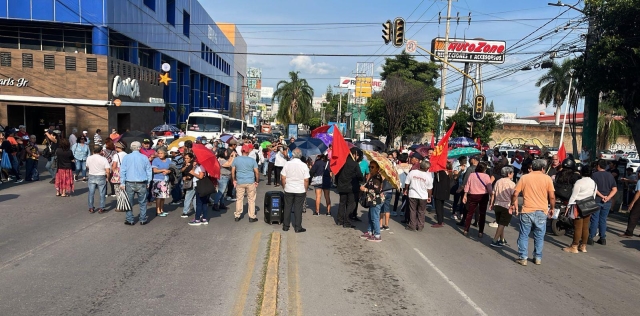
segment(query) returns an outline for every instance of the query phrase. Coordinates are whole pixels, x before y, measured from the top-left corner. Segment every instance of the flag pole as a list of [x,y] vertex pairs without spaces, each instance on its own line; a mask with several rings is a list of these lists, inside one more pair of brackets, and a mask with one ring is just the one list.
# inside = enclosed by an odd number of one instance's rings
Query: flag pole
[[564,139],[564,134],[566,123],[566,119],[568,115],[568,111],[570,106],[571,99],[570,98],[571,93],[571,89],[573,77],[572,76],[573,74],[570,70],[570,79],[568,92],[567,97],[567,103],[564,114],[562,128],[560,142],[558,147],[562,146]]

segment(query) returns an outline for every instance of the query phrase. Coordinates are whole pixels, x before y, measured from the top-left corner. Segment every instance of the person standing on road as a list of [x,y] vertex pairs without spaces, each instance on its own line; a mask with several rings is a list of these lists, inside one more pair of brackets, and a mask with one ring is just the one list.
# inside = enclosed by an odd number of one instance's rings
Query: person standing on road
[[[367,180],[370,172],[369,165],[368,161],[364,160],[364,155],[362,151],[358,149],[356,152],[356,161],[358,164],[365,180]],[[360,187],[360,183],[355,183],[355,181],[353,185],[354,187],[354,199],[356,202],[352,211],[351,210],[350,218],[351,221],[360,222],[362,221],[358,217],[358,213],[359,203],[358,203],[361,192],[359,189],[355,189]]]
[[354,183],[358,183],[364,179],[364,178],[356,159],[357,148],[351,148],[349,153],[343,166],[335,176],[335,181],[340,198],[337,219],[337,224],[341,225],[345,228],[355,228],[350,219],[350,213],[354,208],[356,203],[355,198],[355,190],[359,190],[359,185],[354,187]]
[[515,189],[515,183],[513,182],[514,170],[512,166],[505,166],[500,170],[501,178],[495,182],[489,203],[491,210],[494,210],[496,219],[498,226],[491,246],[494,247],[500,248],[507,244],[507,243],[504,237],[504,228],[508,226],[512,217],[511,202],[511,198]]
[[[450,177],[447,170],[440,170],[434,175],[433,192],[433,197],[432,197],[435,201],[436,219],[437,223],[430,226],[434,228],[439,228],[443,227],[444,219],[444,207],[445,201],[449,200],[451,187],[450,182]],[[451,163],[447,161],[447,167],[451,167]]]
[[607,218],[611,208],[612,200],[615,196],[617,192],[617,184],[613,175],[609,172],[605,171],[607,164],[605,160],[598,160],[597,171],[592,174],[591,177],[595,182],[597,186],[597,190],[595,199],[596,203],[600,206],[599,210],[591,214],[590,220],[589,237],[587,243],[589,245],[593,245],[595,236],[599,231],[599,240],[596,242],[602,245],[606,245],[606,240]]
[[315,194],[316,198],[315,205],[315,211],[314,215],[320,215],[320,207],[322,194],[324,194],[326,205],[326,215],[331,217],[331,207],[330,192],[332,180],[331,175],[331,171],[329,167],[329,163],[328,159],[326,155],[318,155],[315,162],[311,168],[310,173],[313,177],[322,176],[322,183],[318,185],[314,185],[315,189]]
[[425,160],[420,163],[420,170],[412,170],[408,175],[405,181],[405,187],[404,194],[408,196],[409,200],[410,208],[409,222],[407,224],[406,229],[412,231],[422,231],[424,228],[425,214],[427,203],[431,203],[431,197],[433,186],[433,174],[427,171],[429,170],[431,163]]
[[293,210],[295,217],[295,221],[293,225],[294,231],[297,233],[305,232],[307,230],[301,226],[302,222],[302,212],[306,198],[306,191],[308,190],[310,174],[308,166],[300,160],[302,153],[300,149],[297,148],[292,151],[292,159],[285,164],[281,173],[281,180],[284,190],[284,208],[283,231],[288,231],[291,223],[291,211]]
[[398,163],[395,167],[399,177],[400,183],[400,189],[396,190],[396,193],[394,203],[394,208],[391,216],[398,216],[397,208],[399,200],[400,200],[401,209],[400,210],[401,215],[404,216],[404,214],[408,209],[408,197],[403,194],[404,183],[408,174],[411,170],[411,164],[407,163],[408,158],[408,154],[404,153],[398,154]]
[[120,189],[126,191],[131,208],[126,213],[125,225],[135,225],[133,213],[133,200],[134,194],[137,194],[140,211],[139,220],[141,225],[145,225],[147,221],[146,211],[147,205],[146,201],[147,197],[147,189],[152,180],[152,169],[148,158],[144,155],[140,153],[141,145],[139,141],[135,141],[130,144],[131,153],[125,156],[121,163],[120,178]]
[[78,138],[76,135],[78,132],[77,128],[74,127],[72,130],[71,134],[69,135],[68,139],[70,143],[71,148],[72,147],[77,143],[78,139]]
[[573,218],[574,230],[573,241],[570,247],[563,248],[563,251],[571,253],[587,252],[586,247],[588,239],[590,219],[591,214],[584,217],[582,216],[576,203],[577,200],[581,200],[590,197],[590,196],[595,198],[597,189],[596,182],[591,177],[591,169],[587,166],[582,166],[581,173],[582,178],[576,181],[573,186],[572,193],[568,202],[569,208],[568,212],[573,212],[568,217]]
[[248,157],[249,153],[254,149],[249,143],[242,146],[242,156],[234,158],[231,167],[231,173],[233,185],[236,189],[237,198],[240,198],[236,203],[236,208],[234,216],[236,222],[240,221],[243,212],[245,191],[246,192],[248,201],[248,210],[249,222],[257,222],[258,220],[256,215],[255,204],[257,187],[259,182],[259,173],[257,164],[255,159]]
[[72,164],[74,164],[72,150],[71,152],[68,140],[62,138],[58,141],[59,146],[56,151],[57,171],[55,180],[56,194],[58,196],[66,197],[70,195],[70,193],[74,192],[74,181],[73,177]]
[[[112,175],[109,180],[110,183],[115,186],[117,194],[120,190],[120,174],[121,164],[124,158],[128,154],[124,151],[125,145],[121,141],[115,142],[116,153],[114,156],[111,166]],[[123,210],[115,209],[116,212],[121,212]]]
[[275,173],[274,186],[277,187],[279,186],[280,176],[282,170],[287,160],[288,155],[286,149],[285,149],[280,145],[279,145],[276,153],[274,165],[275,169]]
[[213,210],[216,211],[227,208],[225,204],[224,198],[225,192],[228,188],[228,184],[231,178],[231,166],[237,154],[234,150],[228,158],[226,149],[222,148],[217,151],[217,158],[221,168],[220,167],[221,173],[220,178],[218,181],[218,186],[217,191],[214,195],[213,202]]
[[[191,226],[208,225],[208,207],[207,203],[210,195],[200,196],[196,189],[197,187],[197,182],[208,176],[207,172],[206,172],[202,166],[197,163],[197,159],[193,159],[189,159],[191,166],[189,173],[189,175],[193,177],[194,196],[195,204],[195,214],[194,219],[187,223]],[[189,153],[189,155],[193,158],[193,154]]]
[[[628,238],[633,237],[633,233],[637,224],[640,219],[640,203],[637,202],[640,197],[640,181],[636,181],[635,192],[628,205],[628,208],[630,212],[627,227],[624,233],[619,234],[619,238],[620,237]],[[640,168],[637,169],[640,171]]]
[[49,172],[52,178],[49,183],[54,184],[56,175],[57,165],[56,161],[57,161],[55,154],[58,147],[58,135],[54,133],[52,129],[45,132],[45,149],[43,155],[47,160],[45,167]]
[[[459,190],[463,197],[466,193],[465,189],[470,176],[475,173],[476,168],[479,163],[479,156],[471,156],[469,159],[470,164],[467,168],[461,186],[458,190]],[[466,207],[466,203],[463,198],[462,205],[463,206],[462,213],[463,211],[461,221],[456,225],[461,226],[465,226],[466,221],[468,212],[468,208]],[[477,226],[477,221],[478,219],[476,214],[472,226]]]
[[486,212],[489,200],[489,197],[492,193],[493,189],[489,174],[485,173],[487,166],[486,162],[481,162],[476,167],[471,175],[469,175],[468,180],[464,188],[465,193],[462,201],[467,207],[467,213],[463,234],[467,237],[473,215],[478,211],[479,222],[478,229],[478,237],[482,239],[484,230],[486,217]]
[[167,158],[167,151],[163,146],[157,149],[156,155],[157,157],[153,159],[151,166],[152,166],[153,178],[152,192],[153,196],[156,200],[156,208],[157,216],[162,217],[168,216],[168,213],[164,212],[165,199],[170,197],[170,184],[169,177],[171,160]]
[[544,236],[546,231],[547,219],[551,217],[555,208],[555,195],[553,183],[550,177],[543,172],[546,165],[546,161],[542,159],[535,159],[532,164],[532,172],[521,177],[517,184],[512,197],[510,210],[515,213],[518,209],[518,196],[522,192],[524,202],[520,214],[518,245],[519,258],[515,260],[519,265],[527,266],[529,233],[533,230],[534,239],[534,262],[537,266],[541,264],[544,241]]
[[94,135],[94,145],[102,147],[103,143],[103,141],[101,135],[100,136],[101,130],[99,129],[97,129]]
[[40,152],[37,146],[36,141],[36,135],[29,135],[29,141],[25,141],[26,158],[25,173],[25,177],[26,181],[39,181],[38,164]]
[[93,154],[86,159],[86,166],[88,169],[88,186],[89,192],[88,197],[89,213],[95,213],[94,203],[94,199],[96,188],[98,189],[100,203],[97,211],[100,215],[104,212],[107,189],[107,179],[109,176],[111,171],[111,167],[107,159],[101,155],[103,149],[99,146],[94,146]]
[[80,137],[77,143],[71,147],[72,154],[75,160],[75,169],[76,167],[74,178],[75,181],[87,181],[87,176],[86,172],[87,166],[86,162],[91,153],[89,147],[86,143],[86,139],[84,137]]
[[6,152],[11,165],[11,171],[15,179],[15,183],[20,183],[24,181],[20,176],[20,169],[19,162],[17,156],[18,148],[18,144],[14,136],[16,132],[15,129],[10,128],[5,133],[5,139],[0,146],[4,152]]
[[191,176],[191,171],[194,167],[195,163],[195,156],[190,152],[183,154],[184,159],[184,163],[181,169],[181,173],[183,177],[183,188],[185,191],[185,195],[182,214],[180,218],[187,218],[191,213],[192,206],[195,212],[196,209],[195,198],[196,192],[194,184],[194,178],[192,174]]
[[365,184],[360,187],[360,194],[366,195],[366,199],[371,205],[368,211],[368,227],[367,232],[360,237],[372,242],[382,242],[381,237],[380,212],[382,207],[385,202],[385,194],[383,194],[383,179],[379,172],[380,167],[377,162],[373,161],[368,165],[370,173]]
[[467,169],[467,156],[462,156],[458,158],[458,163],[457,170],[454,166],[454,181],[457,183],[453,186],[452,190],[454,193],[453,203],[451,209],[452,213],[452,217],[455,221],[459,221],[459,217],[455,214],[459,214],[461,219],[463,215],[464,209],[464,203],[461,201],[464,194],[464,188],[463,184]]

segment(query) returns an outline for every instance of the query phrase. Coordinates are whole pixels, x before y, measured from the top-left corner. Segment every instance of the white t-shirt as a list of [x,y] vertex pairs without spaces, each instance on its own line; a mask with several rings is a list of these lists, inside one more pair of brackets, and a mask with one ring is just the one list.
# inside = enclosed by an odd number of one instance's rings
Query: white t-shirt
[[433,175],[431,172],[427,172],[419,170],[412,170],[408,175],[405,181],[405,185],[409,184],[409,190],[408,194],[409,198],[425,199],[429,198],[428,190],[433,188]]
[[283,155],[281,151],[280,151],[276,153],[275,160],[275,166],[279,167],[283,167],[286,163],[287,161],[285,157]]
[[304,180],[310,177],[309,169],[307,165],[297,158],[295,158],[287,162],[286,162],[280,175],[286,176],[286,181],[284,191],[288,193],[304,193],[306,192],[304,184]]
[[88,174],[96,176],[106,176],[106,169],[110,169],[111,167],[109,164],[107,159],[99,154],[94,154],[89,156],[86,161],[86,165],[89,170]]
[[124,158],[127,154],[126,152],[122,151],[113,156],[112,161],[112,162],[116,162],[118,167],[120,167],[122,162]]

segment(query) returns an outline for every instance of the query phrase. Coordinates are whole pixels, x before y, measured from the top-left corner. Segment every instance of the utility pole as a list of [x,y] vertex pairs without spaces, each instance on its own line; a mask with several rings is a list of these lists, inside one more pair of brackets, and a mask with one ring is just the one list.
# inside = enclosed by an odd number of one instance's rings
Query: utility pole
[[[463,108],[466,104],[467,83],[467,77],[463,76],[462,90],[461,93],[461,102],[460,107]],[[468,74],[470,69],[470,63],[465,63],[464,68],[464,72]]]
[[445,101],[446,91],[446,79],[448,64],[448,48],[449,44],[450,20],[451,8],[452,4],[452,0],[448,0],[446,20],[445,37],[444,56],[442,65],[441,88],[440,106],[437,139],[439,140],[443,132],[444,118],[444,111],[446,100]]

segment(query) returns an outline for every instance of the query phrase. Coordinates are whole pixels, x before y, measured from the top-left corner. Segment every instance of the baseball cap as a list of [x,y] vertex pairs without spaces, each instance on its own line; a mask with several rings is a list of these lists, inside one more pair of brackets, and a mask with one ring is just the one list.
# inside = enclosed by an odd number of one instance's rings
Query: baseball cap
[[86,131],[82,131],[83,134],[89,133]]
[[417,158],[419,160],[423,160],[424,158],[420,153],[416,152],[414,152],[411,157],[413,158]]
[[237,140],[233,139],[232,138],[229,142],[229,145],[237,145]]
[[26,128],[25,125],[19,125],[18,127],[19,129],[22,128]]
[[145,138],[144,140],[143,138],[143,143],[147,144],[152,142],[150,140]]
[[29,140],[30,139],[28,135],[27,137],[26,135],[21,138],[24,140]]
[[169,151],[169,153],[174,152],[178,152],[178,148],[176,147],[172,147]]
[[254,148],[253,149],[253,145],[249,144],[244,144],[242,147],[242,152],[247,152],[247,153],[251,152]]
[[182,147],[186,144],[185,143],[184,141],[180,141],[178,144],[178,147]]

